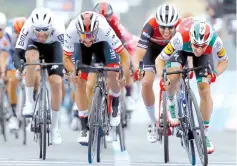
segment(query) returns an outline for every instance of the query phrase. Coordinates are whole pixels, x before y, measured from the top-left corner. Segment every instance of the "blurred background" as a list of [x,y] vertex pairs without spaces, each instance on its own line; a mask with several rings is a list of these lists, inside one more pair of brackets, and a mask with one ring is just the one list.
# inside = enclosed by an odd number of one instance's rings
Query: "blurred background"
[[[214,128],[236,128],[236,108],[235,104],[236,94],[236,20],[236,0],[158,0],[106,0],[110,2],[113,7],[115,12],[120,18],[122,25],[132,34],[139,37],[143,25],[150,15],[154,14],[158,6],[164,3],[170,3],[175,4],[182,18],[188,16],[198,16],[205,17],[211,21],[214,27],[223,40],[229,59],[229,65],[227,71],[219,77],[217,82],[212,85],[212,92],[214,100],[214,110],[212,119],[219,123],[212,123]],[[36,7],[44,6],[52,9],[56,13],[57,17],[67,25],[69,21],[79,14],[80,12],[93,9],[93,7],[99,0],[0,0],[0,11],[3,12],[10,18],[17,16],[29,16],[32,10]],[[195,81],[193,81],[193,86],[196,87]],[[139,114],[134,114],[135,116],[139,116]],[[156,89],[158,86],[154,85]],[[195,89],[195,90],[197,94],[197,89]]]

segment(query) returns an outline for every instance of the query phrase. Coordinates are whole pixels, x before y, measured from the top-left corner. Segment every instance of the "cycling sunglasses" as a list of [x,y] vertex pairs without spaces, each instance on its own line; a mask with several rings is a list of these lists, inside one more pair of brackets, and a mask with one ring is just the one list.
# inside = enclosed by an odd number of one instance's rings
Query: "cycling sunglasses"
[[50,28],[46,27],[42,28],[35,28],[33,29],[37,32],[48,32]]
[[97,33],[97,31],[93,31],[95,32],[87,33],[80,33],[80,37],[82,41],[83,40],[87,38],[90,38],[88,39],[95,37]]
[[175,28],[175,26],[160,26],[162,25],[158,26],[162,29],[164,29],[168,28],[170,30]]
[[193,46],[196,48],[204,48],[208,45],[206,44],[199,45],[194,43],[193,43]]

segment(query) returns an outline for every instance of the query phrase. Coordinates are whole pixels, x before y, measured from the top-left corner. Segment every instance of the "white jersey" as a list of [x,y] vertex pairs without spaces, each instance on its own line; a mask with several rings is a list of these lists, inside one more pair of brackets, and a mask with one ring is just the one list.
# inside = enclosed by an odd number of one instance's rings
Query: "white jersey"
[[5,32],[3,37],[0,41],[0,46],[2,51],[6,51],[8,52],[11,51],[9,50],[14,51],[17,39],[17,35],[14,31],[12,27],[6,27]]
[[[93,13],[97,15],[97,19],[99,23],[99,26],[96,38],[93,43],[96,43],[104,41],[108,43],[113,50],[117,53],[120,53],[123,49],[124,48],[121,41],[119,39],[114,31],[108,23],[106,19],[101,15],[97,13]],[[66,32],[64,38],[64,45],[63,50],[64,48],[64,53],[69,56],[72,56],[74,51],[74,43],[82,43],[81,39],[80,38],[78,30],[77,32],[76,24],[77,18],[73,20],[72,20],[66,30]]]
[[[19,48],[25,50],[28,44],[28,40],[30,39],[36,42],[39,42],[34,32],[33,31],[33,26],[31,20],[31,16],[30,16],[24,25],[21,31],[18,39],[17,40],[16,44],[16,48]],[[43,44],[48,44],[56,42],[60,42],[63,45],[65,29],[65,27],[64,23],[59,21],[53,20],[51,33],[49,35],[47,39]]]

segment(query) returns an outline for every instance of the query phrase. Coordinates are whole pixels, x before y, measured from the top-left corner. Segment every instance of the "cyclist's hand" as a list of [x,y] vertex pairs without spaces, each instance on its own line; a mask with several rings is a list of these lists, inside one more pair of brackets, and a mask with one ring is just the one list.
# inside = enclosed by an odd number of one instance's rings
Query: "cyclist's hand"
[[[71,74],[71,79],[73,83],[78,83],[79,81],[79,76],[77,76],[75,72],[74,72],[72,73]],[[78,75],[81,75],[80,74],[81,72],[79,71]]]
[[168,88],[170,84],[170,80],[168,79],[167,79],[165,84],[163,79],[161,79],[160,82],[160,88],[162,91],[166,91]]
[[141,80],[144,76],[144,71],[143,70],[139,70],[139,69],[135,71],[134,74],[134,80],[139,81],[137,80]]
[[207,76],[207,78],[208,78],[210,83],[214,83],[216,80],[217,75],[216,71],[213,71],[212,73]]
[[120,85],[120,87],[125,87],[126,85],[126,79],[124,75],[123,78],[120,79],[120,74],[118,72],[117,79]]
[[16,70],[16,77],[18,80],[22,79],[26,72],[25,71],[24,69],[22,73],[18,70]]
[[189,79],[192,79],[194,75],[194,72],[192,71],[190,72],[189,73]]

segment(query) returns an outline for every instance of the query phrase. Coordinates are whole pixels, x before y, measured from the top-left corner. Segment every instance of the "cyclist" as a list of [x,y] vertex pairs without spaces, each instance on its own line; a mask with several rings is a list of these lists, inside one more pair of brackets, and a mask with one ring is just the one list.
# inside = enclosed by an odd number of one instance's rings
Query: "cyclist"
[[[157,8],[155,16],[151,16],[146,22],[143,28],[142,33],[137,46],[135,61],[134,68],[135,66],[135,79],[139,78],[137,77],[138,73],[139,63],[143,58],[144,70],[144,76],[142,79],[142,94],[143,100],[147,110],[151,122],[148,126],[147,138],[149,142],[153,143],[157,141],[157,120],[155,116],[155,106],[154,108],[155,98],[153,88],[153,83],[155,79],[155,67],[149,66],[150,65],[155,65],[155,60],[156,58],[172,37],[175,32],[175,28],[176,28],[180,21],[176,7],[172,5],[168,4],[163,4]],[[173,98],[170,98],[168,102],[169,111],[168,112],[168,119],[171,126],[175,126],[179,125],[179,121],[176,117],[176,114],[174,108]],[[173,116],[173,118],[170,117]]]
[[[7,23],[7,19],[5,15],[5,14],[0,12],[0,41],[3,39],[5,30]],[[6,61],[4,61],[5,57],[4,56],[0,56],[1,59],[0,64],[0,73],[1,71],[0,75],[0,78],[4,78],[6,73],[5,72],[5,66],[4,62]],[[3,49],[2,45],[0,49]]]
[[[134,51],[134,48],[131,42],[133,40],[133,36],[122,26],[118,17],[114,14],[112,6],[107,2],[98,2],[94,7],[94,11],[98,13],[103,15],[106,19],[109,24],[115,32],[119,39],[120,39],[122,43],[128,51],[130,55],[133,55]],[[132,76],[131,78],[129,74],[127,79],[126,77],[126,84],[125,89],[126,87],[126,100],[125,98],[127,110],[131,111],[134,110],[135,103],[132,97],[131,96],[131,89],[133,81],[132,80]],[[132,60],[130,57],[130,61]]]
[[[51,10],[47,8],[35,8],[25,24],[22,29],[16,44],[16,48],[14,54],[14,64],[17,70],[16,74],[18,78],[21,74],[19,70],[20,66],[20,60],[23,59],[28,63],[37,63],[39,59],[45,59],[45,63],[58,63],[62,62],[62,45],[63,45],[65,29],[64,24],[56,20]],[[52,119],[51,132],[52,144],[59,144],[62,142],[58,127],[59,111],[62,99],[62,88],[63,66],[54,65],[47,68],[49,77],[48,78],[50,84],[51,94]],[[32,116],[34,111],[33,106],[34,103],[33,96],[34,83],[36,78],[36,66],[27,66],[25,69],[25,76],[24,76],[26,88],[26,99],[25,106],[23,109],[23,116]]]
[[23,17],[17,17],[12,20],[11,20],[9,24],[6,28],[5,33],[3,38],[0,42],[1,48],[1,57],[2,57],[1,61],[4,73],[6,69],[7,71],[8,88],[7,88],[9,100],[11,107],[10,119],[9,120],[8,126],[10,130],[18,130],[19,126],[19,124],[17,118],[16,110],[17,100],[17,96],[16,92],[18,83],[18,81],[15,74],[15,68],[12,62],[12,57],[14,53],[16,42],[19,34],[27,18]]
[[[208,21],[198,18],[193,17],[189,17],[182,20],[180,24],[176,34],[171,40],[168,44],[163,50],[160,55],[156,60],[158,74],[161,76],[162,72],[162,68],[158,65],[164,62],[164,60],[168,60],[173,52],[181,50],[184,53],[177,55],[176,60],[183,65],[185,64],[187,56],[193,56],[193,66],[195,67],[202,66],[206,66],[209,62],[213,69],[213,73],[208,73],[206,69],[197,70],[195,73],[200,97],[200,110],[202,114],[203,121],[205,129],[206,140],[207,150],[209,154],[215,151],[214,146],[208,134],[208,129],[210,121],[213,105],[210,88],[210,83],[216,81],[216,77],[224,72],[228,64],[228,59],[222,40],[214,30],[212,26]],[[179,77],[176,77],[176,80],[170,80],[170,85],[168,88],[174,96],[176,89],[173,89],[173,87],[178,86],[178,81]],[[218,58],[219,60],[214,70],[213,57],[214,58]]]
[[[72,57],[74,50],[74,43],[80,43],[80,49],[79,53],[83,64],[90,65],[92,60],[92,54],[95,62],[101,62],[105,64],[110,67],[118,66],[119,62],[120,64],[118,53],[120,56],[124,71],[124,75],[128,74],[129,64],[128,58],[129,54],[120,41],[113,30],[109,25],[106,20],[103,16],[95,12],[87,11],[80,14],[76,19],[72,20],[70,24],[66,30],[64,41],[64,65],[67,71],[71,73],[75,71],[74,65],[72,61]],[[79,79],[76,83],[76,92],[75,99],[78,107],[82,130],[80,131],[80,135],[77,141],[81,144],[84,145],[88,143],[88,109],[91,98],[87,98],[86,90],[87,84],[87,79],[88,75],[85,70],[79,73]],[[112,102],[112,113],[110,122],[112,126],[117,126],[120,122],[120,116],[118,108],[120,91],[120,87],[118,82],[116,78],[118,73],[112,72],[108,72],[108,77],[111,88],[111,93],[113,97]],[[90,90],[93,91],[93,85]],[[110,48],[111,46],[113,49],[112,51]]]

